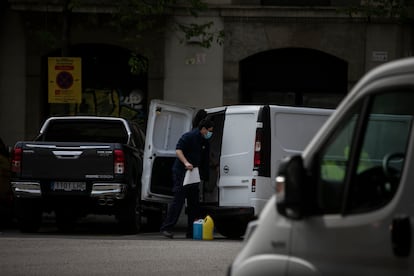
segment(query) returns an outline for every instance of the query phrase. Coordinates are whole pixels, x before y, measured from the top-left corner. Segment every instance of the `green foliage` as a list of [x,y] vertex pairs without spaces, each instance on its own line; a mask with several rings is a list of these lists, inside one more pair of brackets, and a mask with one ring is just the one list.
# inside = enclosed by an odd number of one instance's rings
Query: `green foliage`
[[118,29],[122,31],[131,30],[139,36],[141,33],[153,28],[159,23],[160,18],[165,12],[167,7],[175,2],[174,0],[149,0],[145,1],[141,0],[122,0],[118,2],[116,11],[113,15],[113,20],[112,22],[114,26],[118,27]]
[[[193,37],[198,37],[203,40],[197,44],[202,47],[209,48],[215,42],[221,45],[224,39],[224,31],[212,30],[214,23],[210,22],[202,24],[185,24],[174,22],[173,26],[163,26],[164,19],[170,8],[177,4],[178,0],[121,0],[118,5],[116,13],[113,14],[113,25],[117,27],[119,31],[131,31],[135,33],[134,38],[139,38],[145,32],[149,30],[163,30],[166,28],[170,28],[181,31],[184,35],[185,39],[179,40],[183,43]],[[184,0],[179,3],[192,17],[198,17],[199,13],[208,9],[208,5],[200,0]]]
[[131,53],[131,55],[129,59],[128,64],[130,66],[132,75],[133,74],[137,74],[137,75],[148,72],[148,60],[142,57],[135,53]]
[[193,43],[204,48],[210,48],[214,42],[220,45],[222,45],[224,41],[224,30],[209,30],[213,27],[214,23],[210,21],[204,24],[177,24],[177,28],[184,33],[184,38],[180,39],[180,43],[185,43],[189,41],[193,41]]
[[[165,19],[167,14],[171,13],[171,8],[175,7],[179,4],[189,15],[195,18],[199,16],[199,13],[208,9],[208,5],[200,0],[183,0],[179,1],[175,0],[122,0],[118,2],[116,11],[113,15],[112,25],[116,27],[118,31],[127,33],[129,34],[125,36],[127,40],[133,40],[143,38],[146,31],[161,32],[170,29],[177,30],[183,34],[183,37],[179,39],[181,43],[190,43],[197,46],[205,48],[210,48],[214,42],[222,46],[224,40],[224,31],[214,29],[214,23],[210,22],[198,24],[197,23],[185,24],[178,22],[165,26]],[[148,71],[148,61],[141,58],[135,53],[130,56],[129,63],[132,74],[140,74]]]
[[401,21],[407,19],[406,8],[403,0],[366,0],[361,2],[361,4],[357,6],[352,6],[348,8],[342,10],[342,12],[347,13],[350,17],[354,17],[358,15],[361,15],[366,17],[369,22],[373,18],[393,19]]
[[[167,16],[172,13],[173,9],[178,7],[182,10],[186,11],[189,16],[197,18],[201,12],[208,10],[208,5],[201,0],[120,0],[113,3],[115,10],[112,14],[109,25],[113,27],[118,31],[123,33],[126,40],[131,41],[135,41],[145,37],[147,32],[161,32],[171,30],[182,32],[183,36],[180,40],[181,43],[191,43],[199,47],[210,48],[214,42],[222,46],[224,39],[224,31],[214,29],[214,23],[210,22],[198,24],[196,23],[186,24],[175,22],[166,26],[165,24]],[[59,39],[70,43],[70,37],[65,37],[66,33],[70,33],[68,29],[61,28],[62,37],[58,38],[56,31],[52,33],[47,26],[43,29],[40,29],[37,33],[38,37],[48,46],[59,45]],[[75,10],[92,3],[80,0],[54,0],[54,4],[59,4],[62,8],[62,19],[69,21],[70,14],[77,11]],[[129,60],[129,64],[131,68],[131,72],[135,74],[140,74],[148,70],[148,61],[139,57],[139,55],[134,53]],[[42,6],[48,6],[49,0],[39,0],[31,4]],[[45,16],[47,17],[47,11]]]
[[66,0],[64,1],[68,4],[67,5],[68,10],[72,10],[74,9],[82,6],[82,1],[80,0]]
[[46,29],[41,29],[34,32],[37,37],[45,46],[46,47],[51,49],[57,47],[57,46],[59,42],[55,35],[50,31]]
[[198,13],[201,11],[204,11],[208,9],[208,8],[207,4],[199,0],[188,0],[189,7],[187,7],[187,10],[192,16],[197,17],[198,17]]

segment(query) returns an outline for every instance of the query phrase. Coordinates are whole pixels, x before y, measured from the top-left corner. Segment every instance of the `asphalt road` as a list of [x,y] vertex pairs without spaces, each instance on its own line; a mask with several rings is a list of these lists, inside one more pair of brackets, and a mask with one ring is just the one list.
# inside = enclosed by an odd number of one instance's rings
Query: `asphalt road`
[[218,235],[212,241],[205,241],[186,239],[184,229],[178,229],[174,239],[168,239],[162,236],[157,232],[146,232],[135,235],[121,235],[117,233],[114,221],[94,218],[82,223],[71,234],[60,234],[52,224],[45,223],[37,234],[24,234],[12,227],[1,230],[0,239],[0,275],[170,275],[222,275],[226,275],[227,268],[243,245],[241,240],[230,240]]

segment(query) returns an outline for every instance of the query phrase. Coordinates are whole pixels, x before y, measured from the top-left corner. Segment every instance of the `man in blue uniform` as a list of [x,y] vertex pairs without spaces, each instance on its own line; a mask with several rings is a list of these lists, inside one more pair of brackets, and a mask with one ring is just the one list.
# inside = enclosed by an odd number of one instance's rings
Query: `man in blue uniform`
[[202,158],[208,158],[208,154],[204,154],[208,149],[208,144],[207,140],[211,138],[214,125],[212,121],[208,119],[202,119],[199,124],[198,127],[182,135],[176,146],[176,153],[177,157],[172,167],[173,187],[174,198],[169,206],[166,218],[161,226],[160,230],[163,235],[169,238],[173,238],[172,228],[174,227],[178,220],[186,198],[187,200],[187,209],[188,223],[186,237],[192,237],[193,227],[193,223],[199,216],[199,183],[188,184],[183,186],[183,181],[187,170],[193,170],[193,168],[200,167],[201,164],[209,164]]

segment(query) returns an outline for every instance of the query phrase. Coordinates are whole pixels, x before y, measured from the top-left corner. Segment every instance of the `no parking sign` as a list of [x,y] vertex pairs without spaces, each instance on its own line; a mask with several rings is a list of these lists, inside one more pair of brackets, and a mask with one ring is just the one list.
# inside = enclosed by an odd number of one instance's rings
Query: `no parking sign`
[[48,103],[81,103],[82,98],[81,73],[81,58],[65,57],[48,57]]

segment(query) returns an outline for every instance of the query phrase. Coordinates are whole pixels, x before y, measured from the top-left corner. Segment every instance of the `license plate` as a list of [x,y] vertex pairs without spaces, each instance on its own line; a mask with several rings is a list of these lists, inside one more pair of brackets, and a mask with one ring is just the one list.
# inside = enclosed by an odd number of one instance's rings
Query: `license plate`
[[58,181],[53,183],[52,184],[52,190],[57,191],[61,190],[64,191],[85,191],[86,189],[86,183],[84,182],[70,182]]

